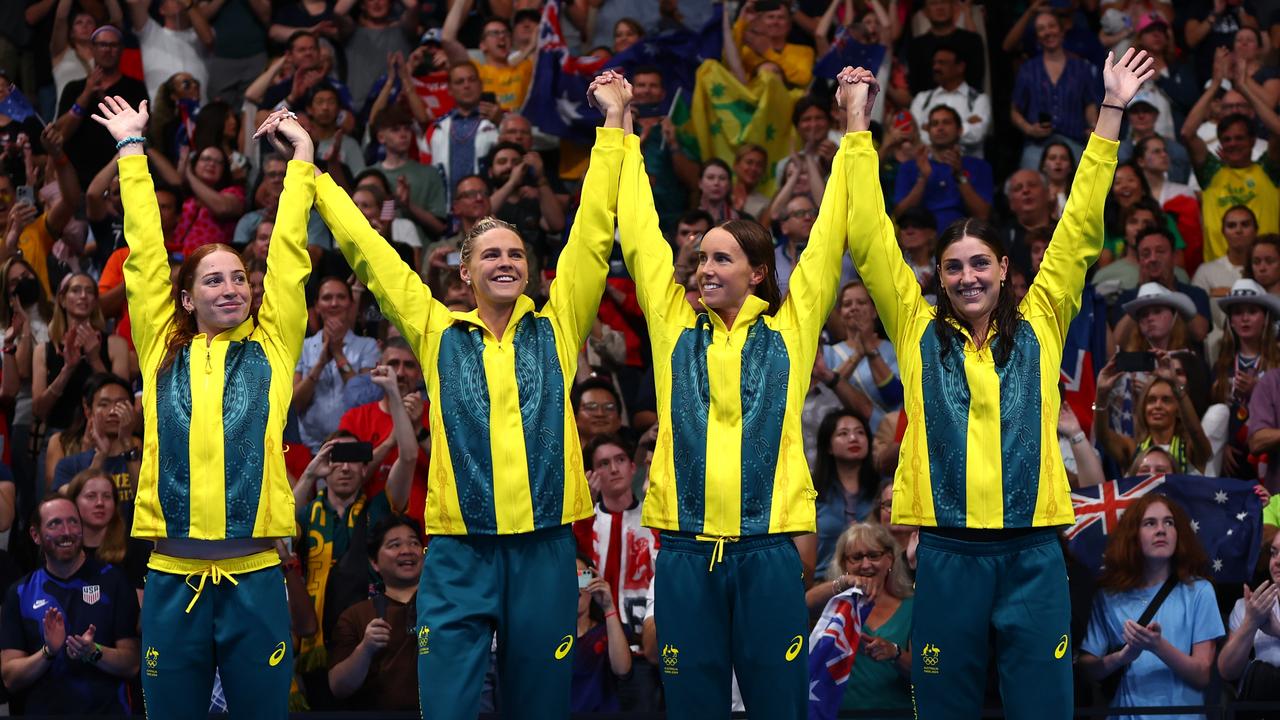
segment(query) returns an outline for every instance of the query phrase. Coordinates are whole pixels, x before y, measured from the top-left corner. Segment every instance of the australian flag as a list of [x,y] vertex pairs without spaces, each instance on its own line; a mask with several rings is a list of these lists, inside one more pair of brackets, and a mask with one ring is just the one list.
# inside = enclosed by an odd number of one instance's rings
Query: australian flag
[[545,133],[591,145],[594,138],[594,129],[604,117],[587,103],[586,93],[592,79],[603,67],[605,61],[594,57],[578,57],[571,54],[564,40],[561,30],[558,0],[551,0],[544,6],[538,34],[537,57],[529,91],[521,113],[532,123]]
[[1100,570],[1106,545],[1126,508],[1141,496],[1153,491],[1163,494],[1181,505],[1190,516],[1192,528],[1210,560],[1212,577],[1215,582],[1244,583],[1252,580],[1261,542],[1261,501],[1254,491],[1255,482],[1232,479],[1182,475],[1157,475],[1109,481],[1097,486],[1076,490],[1071,493],[1076,522],[1066,533],[1071,551],[1078,559],[1096,572]]
[[864,600],[860,590],[849,589],[833,597],[827,604],[809,639],[810,650],[809,655],[809,720],[833,720],[836,716],[860,645],[861,628],[872,608],[872,603]]
[[618,69],[630,79],[635,69],[645,66],[657,67],[662,72],[665,97],[660,106],[652,109],[639,108],[643,116],[665,115],[677,94],[690,99],[695,83],[697,70],[704,60],[721,58],[723,42],[722,19],[725,4],[717,2],[712,8],[711,16],[700,30],[677,29],[646,37],[612,58],[604,65],[604,69]]
[[13,122],[18,123],[24,122],[29,118],[36,115],[35,110],[16,85],[12,85],[9,94],[0,104],[0,113],[9,117]]
[[814,77],[828,78],[833,77],[846,66],[861,67],[877,73],[886,55],[886,48],[880,44],[869,45],[858,42],[844,25],[837,26],[834,39],[828,51],[816,61],[813,70]]
[[1064,392],[1064,399],[1071,407],[1086,434],[1091,433],[1093,414],[1091,407],[1096,395],[1096,377],[1106,357],[1106,326],[1104,314],[1095,311],[1106,308],[1092,290],[1086,289],[1083,295],[1080,310],[1069,326],[1064,344],[1060,374]]

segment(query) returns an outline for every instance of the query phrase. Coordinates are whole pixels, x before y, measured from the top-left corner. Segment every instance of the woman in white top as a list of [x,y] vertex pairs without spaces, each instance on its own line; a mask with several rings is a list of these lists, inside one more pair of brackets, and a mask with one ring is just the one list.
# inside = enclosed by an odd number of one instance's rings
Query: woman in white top
[[1218,657],[1218,671],[1225,680],[1235,681],[1243,675],[1251,656],[1258,661],[1274,666],[1280,666],[1280,609],[1277,605],[1280,594],[1280,534],[1276,534],[1268,546],[1270,579],[1262,582],[1252,590],[1244,586],[1244,597],[1236,601],[1229,618],[1230,634]]
[[[72,0],[59,0],[55,10],[50,46],[52,73],[57,93],[60,97],[63,88],[70,82],[87,78],[93,67],[91,37],[97,25],[95,18],[87,12],[78,9],[72,16]],[[119,5],[113,2],[111,17],[118,24]]]

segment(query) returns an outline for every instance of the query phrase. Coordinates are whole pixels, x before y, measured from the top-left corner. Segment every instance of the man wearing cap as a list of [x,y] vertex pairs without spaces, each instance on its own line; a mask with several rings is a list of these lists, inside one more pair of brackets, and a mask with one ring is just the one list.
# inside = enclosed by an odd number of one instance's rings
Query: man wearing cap
[[[1191,283],[1202,289],[1212,298],[1220,298],[1226,296],[1234,283],[1241,279],[1244,267],[1257,235],[1257,223],[1253,212],[1243,204],[1229,208],[1223,218],[1222,231],[1227,243],[1227,253],[1215,260],[1201,264],[1197,269]],[[1212,318],[1216,327],[1224,327],[1225,317],[1222,310],[1215,304]]]
[[[1128,333],[1136,330],[1127,303],[1140,295],[1144,287],[1151,284],[1157,284],[1174,293],[1179,293],[1188,298],[1194,311],[1187,319],[1188,330],[1194,342],[1202,342],[1210,329],[1210,308],[1207,294],[1199,288],[1182,282],[1175,277],[1173,257],[1174,241],[1167,229],[1149,227],[1138,235],[1135,245],[1139,271],[1139,288],[1120,293],[1113,307],[1112,321],[1117,342],[1122,344]],[[1113,311],[1122,307],[1125,314],[1117,314]]]
[[[916,94],[909,110],[914,117],[928,118],[933,109],[941,105],[946,105],[957,110],[962,117],[962,130],[960,146],[964,154],[979,158],[983,158],[983,143],[990,128],[991,118],[990,101],[986,94],[965,82],[966,60],[957,48],[944,40],[934,51],[932,69],[935,88]],[[927,128],[921,128],[921,142],[928,142]]]
[[1273,111],[1269,98],[1255,80],[1242,71],[1232,78],[1233,90],[1243,94],[1256,116],[1270,132],[1266,153],[1258,163],[1251,158],[1257,134],[1253,119],[1242,113],[1230,114],[1218,121],[1217,132],[1220,149],[1213,154],[1197,132],[1211,96],[1220,86],[1223,79],[1217,71],[1206,94],[1191,112],[1182,130],[1203,194],[1202,201],[1203,225],[1205,230],[1204,261],[1211,261],[1227,253],[1227,244],[1221,228],[1225,211],[1235,205],[1246,205],[1255,214],[1260,234],[1280,232],[1280,117]]
[[94,70],[87,78],[68,83],[60,97],[57,124],[66,139],[65,150],[77,174],[81,187],[87,187],[98,171],[115,157],[114,140],[102,126],[85,120],[88,114],[96,112],[98,102],[107,95],[122,97],[129,105],[136,107],[149,97],[144,83],[123,75],[119,68],[123,35],[119,27],[104,25],[95,30],[91,37]]
[[[1126,115],[1129,122],[1130,132],[1129,138],[1121,141],[1117,162],[1126,163],[1138,156],[1135,149],[1139,143],[1147,138],[1158,137],[1163,140],[1168,158],[1168,179],[1176,183],[1187,183],[1190,177],[1191,168],[1190,157],[1185,147],[1172,139],[1175,135],[1166,107],[1164,112],[1152,102],[1159,95],[1150,93],[1133,102],[1128,109]],[[1167,132],[1159,129],[1166,122],[1165,117],[1170,127]]]

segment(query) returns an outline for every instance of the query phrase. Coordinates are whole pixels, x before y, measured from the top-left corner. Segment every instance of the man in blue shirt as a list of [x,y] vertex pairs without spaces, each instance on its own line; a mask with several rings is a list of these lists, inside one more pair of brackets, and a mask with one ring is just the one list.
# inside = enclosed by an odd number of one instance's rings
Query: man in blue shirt
[[993,196],[993,176],[991,167],[985,160],[962,155],[959,145],[962,123],[960,112],[947,105],[940,105],[929,111],[927,128],[931,144],[927,154],[923,148],[915,163],[903,163],[896,178],[894,215],[899,215],[908,209],[922,206],[934,214],[940,231],[954,220],[964,217],[988,218]]
[[137,593],[120,570],[84,556],[80,516],[75,502],[58,495],[50,495],[36,507],[30,531],[33,541],[41,547],[44,565],[21,579],[8,590],[0,616],[0,674],[10,691],[25,692],[25,712],[34,715],[121,715],[130,713],[126,680],[139,673],[140,649],[137,631],[139,612]]

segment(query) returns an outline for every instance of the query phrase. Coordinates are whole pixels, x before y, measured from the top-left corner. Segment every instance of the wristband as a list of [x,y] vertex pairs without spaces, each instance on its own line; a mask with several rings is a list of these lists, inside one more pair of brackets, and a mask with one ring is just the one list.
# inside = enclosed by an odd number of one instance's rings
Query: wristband
[[77,117],[83,117],[85,113],[83,108],[77,103],[73,103],[68,111]]
[[1106,103],[1101,103],[1101,107],[1114,109],[1124,113],[1126,107],[1118,105]]
[[618,612],[616,610],[612,610],[604,614],[604,619],[606,620],[611,617],[615,617],[618,616]]
[[901,646],[895,642],[893,644],[895,648],[895,654],[891,660],[892,661],[897,661],[901,657],[902,651]]
[[127,145],[136,144],[142,144],[146,142],[146,138],[139,136],[129,136],[117,142],[116,147],[117,152]]
[[52,662],[55,658],[55,656],[49,648],[47,644],[43,644],[41,648],[41,653],[44,658]]
[[1082,431],[1078,431],[1069,438],[1070,445],[1075,445],[1085,441],[1087,438],[1086,434]]
[[84,655],[82,659],[86,664],[94,665],[101,660],[103,653],[103,649],[101,645],[95,642],[93,649]]

